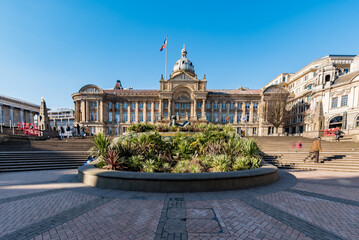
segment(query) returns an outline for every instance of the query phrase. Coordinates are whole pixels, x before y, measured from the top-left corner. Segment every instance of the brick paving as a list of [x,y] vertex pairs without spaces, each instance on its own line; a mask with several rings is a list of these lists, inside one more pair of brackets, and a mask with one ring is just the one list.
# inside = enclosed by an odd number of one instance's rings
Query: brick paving
[[359,239],[359,173],[350,173],[315,171],[292,171],[280,170],[280,179],[276,183],[254,189],[207,193],[172,194],[134,192],[92,188],[76,181],[76,170],[55,170],[48,171],[9,173],[0,174],[0,239],[141,239],[262,239]]

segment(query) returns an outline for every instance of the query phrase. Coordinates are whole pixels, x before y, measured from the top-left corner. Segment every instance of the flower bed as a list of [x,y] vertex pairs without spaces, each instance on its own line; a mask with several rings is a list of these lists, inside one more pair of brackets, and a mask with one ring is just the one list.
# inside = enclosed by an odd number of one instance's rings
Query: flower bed
[[99,161],[95,166],[99,168],[108,168],[116,170],[142,172],[189,173],[212,172],[223,172],[244,170],[257,168],[261,166],[261,159],[259,155],[260,149],[254,140],[242,138],[236,134],[233,128],[228,125],[201,124],[192,128],[202,130],[194,134],[188,134],[179,132],[173,136],[162,136],[156,131],[145,132],[153,129],[150,124],[144,124],[131,128],[137,132],[131,132],[127,135],[119,137],[116,142],[111,144],[110,140],[105,136],[99,134],[94,137],[94,146],[91,152],[98,157]]

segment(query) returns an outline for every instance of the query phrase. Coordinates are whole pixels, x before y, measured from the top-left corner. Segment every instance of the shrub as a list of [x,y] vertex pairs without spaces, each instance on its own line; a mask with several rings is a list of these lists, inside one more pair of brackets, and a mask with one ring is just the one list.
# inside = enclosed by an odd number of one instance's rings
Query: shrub
[[142,167],[142,170],[144,172],[151,172],[151,173],[155,172],[157,168],[155,160],[151,159],[147,160],[142,164],[143,169]]
[[230,159],[227,155],[223,154],[219,155],[217,155],[213,156],[213,166],[212,171],[215,172],[224,172],[229,171],[231,167],[231,163]]
[[91,153],[98,157],[100,156],[105,157],[107,156],[107,153],[109,150],[111,142],[108,137],[103,135],[102,133],[99,133],[95,135],[92,140],[93,144],[93,146],[90,150]]
[[112,170],[115,170],[118,165],[119,165],[118,161],[119,159],[118,155],[114,150],[110,150],[109,152],[108,150],[107,157],[105,159],[106,162],[110,165]]
[[131,126],[127,128],[128,131],[133,132],[146,132],[153,131],[155,129],[155,125],[145,122],[146,123],[139,123]]

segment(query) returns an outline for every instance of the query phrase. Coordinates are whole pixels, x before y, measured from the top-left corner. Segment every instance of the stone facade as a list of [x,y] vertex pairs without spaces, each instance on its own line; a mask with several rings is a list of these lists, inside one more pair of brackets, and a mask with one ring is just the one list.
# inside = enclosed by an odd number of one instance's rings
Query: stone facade
[[111,135],[121,135],[130,125],[142,122],[148,122],[158,124],[168,124],[170,120],[170,116],[176,114],[179,122],[188,121],[192,124],[205,123],[209,122],[219,124],[229,123],[239,131],[245,131],[247,135],[267,135],[267,128],[271,126],[264,122],[260,116],[260,112],[262,101],[262,90],[252,90],[243,88],[227,90],[215,89],[207,89],[207,80],[205,75],[202,79],[197,78],[192,62],[187,59],[187,52],[184,47],[181,52],[181,57],[174,66],[172,73],[168,80],[161,77],[159,90],[141,90],[127,89],[123,88],[119,80],[113,89],[102,89],[95,85],[87,85],[83,87],[76,93],[72,95],[75,107],[75,124],[87,125],[93,134],[100,132]]
[[4,126],[9,127],[11,122],[11,125],[17,127],[18,123],[19,122],[30,123],[34,123],[34,117],[39,114],[40,106],[18,99],[1,95],[0,96],[0,124]]

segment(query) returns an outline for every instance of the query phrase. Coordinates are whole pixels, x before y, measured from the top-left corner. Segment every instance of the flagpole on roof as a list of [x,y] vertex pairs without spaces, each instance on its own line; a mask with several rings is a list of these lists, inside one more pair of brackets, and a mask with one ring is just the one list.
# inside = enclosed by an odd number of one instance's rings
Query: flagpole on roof
[[166,36],[166,48],[165,63],[165,79],[167,79],[167,51],[168,45],[167,34]]

